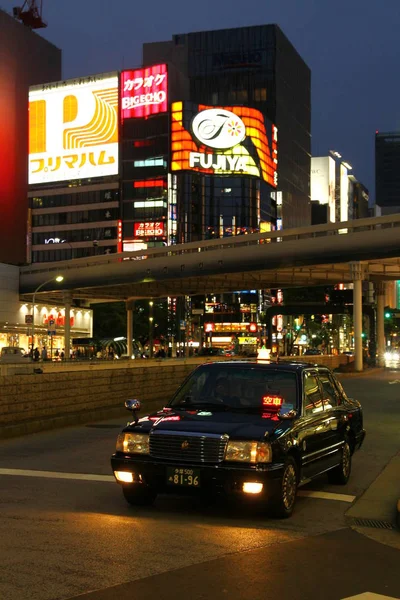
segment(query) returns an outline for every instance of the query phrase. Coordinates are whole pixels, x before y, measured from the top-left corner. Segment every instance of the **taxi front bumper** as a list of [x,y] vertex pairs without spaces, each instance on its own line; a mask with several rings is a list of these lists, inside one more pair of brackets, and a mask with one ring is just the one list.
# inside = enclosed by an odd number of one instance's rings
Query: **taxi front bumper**
[[[122,483],[122,485],[136,486],[149,489],[161,494],[195,495],[199,494],[212,495],[250,495],[243,492],[243,483],[262,483],[262,492],[254,495],[270,498],[279,488],[283,470],[283,463],[272,463],[261,467],[223,463],[216,465],[193,464],[165,461],[157,461],[149,457],[129,457],[125,455],[114,454],[111,459],[112,472],[127,472],[132,474],[133,483]],[[178,476],[178,484],[174,484],[168,481],[171,470],[177,473],[191,471],[198,477],[198,485],[181,485]]]

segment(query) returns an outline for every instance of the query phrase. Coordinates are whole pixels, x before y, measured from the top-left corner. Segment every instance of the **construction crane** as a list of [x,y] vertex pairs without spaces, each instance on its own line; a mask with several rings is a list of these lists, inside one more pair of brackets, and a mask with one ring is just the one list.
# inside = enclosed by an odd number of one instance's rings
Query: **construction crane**
[[42,10],[43,0],[40,0],[40,8],[39,8],[37,0],[25,0],[22,6],[13,8],[13,15],[16,19],[20,20],[23,24],[31,29],[36,29],[43,28],[47,27],[47,23],[43,20],[42,15]]

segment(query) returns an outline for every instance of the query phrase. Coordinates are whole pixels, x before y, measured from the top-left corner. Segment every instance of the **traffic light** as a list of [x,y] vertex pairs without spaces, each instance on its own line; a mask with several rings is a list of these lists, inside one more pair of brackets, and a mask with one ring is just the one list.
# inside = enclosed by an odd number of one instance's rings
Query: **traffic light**
[[392,313],[388,310],[385,310],[385,314],[384,315],[386,319],[390,319],[392,317]]

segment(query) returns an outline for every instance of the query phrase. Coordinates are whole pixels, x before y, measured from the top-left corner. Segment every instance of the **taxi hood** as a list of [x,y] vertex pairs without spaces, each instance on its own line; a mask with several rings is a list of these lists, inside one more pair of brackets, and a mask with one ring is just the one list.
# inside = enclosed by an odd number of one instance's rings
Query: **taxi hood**
[[280,420],[275,413],[233,412],[229,411],[225,412],[208,410],[188,411],[180,410],[176,411],[160,412],[141,418],[136,425],[132,423],[130,427],[134,427],[135,431],[146,433],[152,430],[163,431],[172,431],[179,435],[187,432],[210,434],[227,434],[232,439],[261,440],[272,433],[277,429],[287,429],[290,423]]

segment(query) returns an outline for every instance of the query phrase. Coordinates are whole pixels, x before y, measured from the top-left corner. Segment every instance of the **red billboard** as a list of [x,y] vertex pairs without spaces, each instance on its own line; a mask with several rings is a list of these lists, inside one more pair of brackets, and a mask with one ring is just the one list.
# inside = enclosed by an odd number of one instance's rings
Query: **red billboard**
[[167,111],[168,107],[168,77],[166,64],[161,64],[146,68],[123,71],[121,75],[121,105],[122,119],[139,118],[145,118],[151,115],[162,113]]
[[134,237],[149,237],[151,236],[156,237],[161,237],[165,235],[164,231],[165,231],[164,225],[165,225],[163,221],[159,221],[157,222],[144,222],[134,223]]

